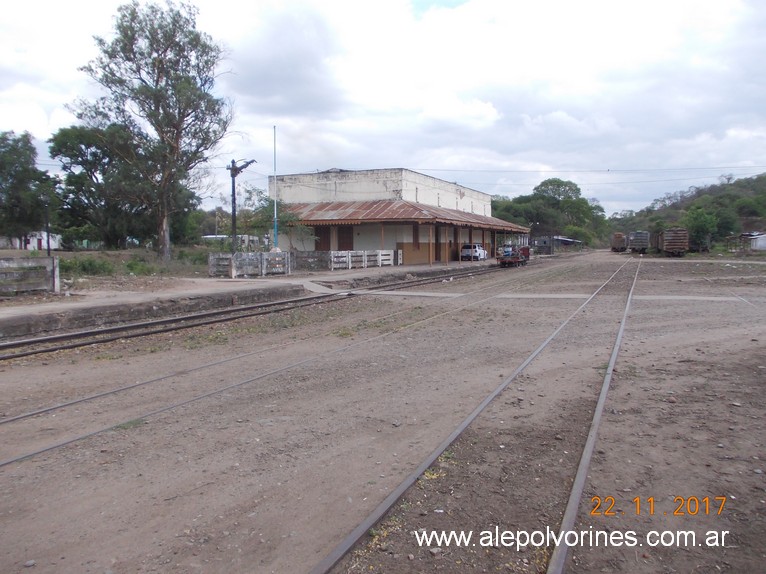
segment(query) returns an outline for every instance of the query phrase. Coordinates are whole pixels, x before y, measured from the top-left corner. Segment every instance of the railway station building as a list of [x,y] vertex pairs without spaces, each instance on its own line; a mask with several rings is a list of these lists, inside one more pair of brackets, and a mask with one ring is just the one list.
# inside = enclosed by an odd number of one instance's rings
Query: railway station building
[[491,195],[403,168],[352,170],[331,169],[323,172],[274,176],[269,179],[269,195],[297,218],[299,224],[309,228],[313,231],[311,239],[302,239],[280,232],[280,245],[299,251],[341,251],[396,250],[405,264],[427,264],[460,260],[460,245],[481,243],[491,258],[500,244],[511,243],[522,246],[529,244],[529,229],[491,216]]

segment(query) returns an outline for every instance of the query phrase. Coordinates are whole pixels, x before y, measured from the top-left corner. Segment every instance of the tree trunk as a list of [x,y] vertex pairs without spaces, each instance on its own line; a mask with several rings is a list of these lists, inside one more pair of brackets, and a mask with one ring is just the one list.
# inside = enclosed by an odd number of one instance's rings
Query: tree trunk
[[164,263],[170,262],[171,256],[170,231],[169,222],[169,217],[166,210],[161,217],[160,228],[158,236],[159,247],[158,254],[161,259]]

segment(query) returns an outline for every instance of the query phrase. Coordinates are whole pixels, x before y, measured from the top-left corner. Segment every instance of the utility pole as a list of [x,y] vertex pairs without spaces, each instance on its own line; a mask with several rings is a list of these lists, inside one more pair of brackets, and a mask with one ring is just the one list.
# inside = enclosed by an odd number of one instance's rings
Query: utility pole
[[276,126],[274,126],[274,131],[273,140],[274,138],[273,151],[274,156],[273,160],[274,182],[274,227],[273,248],[278,251],[278,230],[277,207],[277,200],[278,196],[277,187],[277,176],[276,169],[277,171],[276,146]]
[[232,219],[232,235],[231,252],[233,256],[236,251],[237,243],[236,216],[236,196],[235,183],[236,177],[250,165],[257,162],[254,160],[250,160],[246,162],[241,166],[237,166],[235,160],[232,160],[229,168],[231,176],[231,197],[232,211],[231,215]]
[[47,249],[47,256],[50,257],[51,255],[50,224],[50,215],[49,200],[46,196],[45,205],[45,226]]

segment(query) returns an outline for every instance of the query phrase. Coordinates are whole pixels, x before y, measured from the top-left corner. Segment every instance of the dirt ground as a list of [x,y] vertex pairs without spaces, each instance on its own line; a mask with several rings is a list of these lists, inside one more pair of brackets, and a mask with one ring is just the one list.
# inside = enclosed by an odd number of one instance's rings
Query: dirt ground
[[[575,528],[586,535],[585,543],[570,549],[566,572],[694,572],[766,572],[766,484],[764,480],[766,355],[764,313],[766,278],[759,266],[725,262],[716,264],[645,260],[600,429]],[[472,531],[544,532],[558,527],[569,494],[561,486],[571,480],[587,431],[595,396],[577,399],[551,391],[550,382],[568,383],[589,368],[578,356],[594,357],[584,350],[570,350],[586,337],[581,333],[573,340],[565,334],[554,358],[532,366],[455,442],[333,572],[545,572],[553,548],[544,544],[508,545],[480,546],[433,545],[423,548],[415,541],[415,532]],[[636,545],[596,546],[592,532],[635,533]],[[652,532],[667,533],[667,547],[645,538]],[[529,398],[550,404],[543,412],[529,407]],[[685,534],[681,542],[679,532],[695,532],[696,547]]]
[[[345,303],[175,335],[130,341],[0,365],[0,421],[41,407],[140,383],[132,390],[0,426],[0,461],[93,433],[89,437],[0,468],[0,572],[308,572],[442,442],[446,436],[628,258],[601,252],[507,270],[505,275],[457,281],[421,288],[419,296],[386,295],[350,298]],[[729,532],[723,547],[580,546],[570,549],[570,572],[759,572],[766,563],[765,403],[766,363],[766,267],[758,262],[644,259],[577,521],[578,531],[635,532],[642,542],[649,531]],[[496,399],[337,568],[335,572],[544,572],[551,547],[418,546],[414,533],[445,530],[504,531],[556,529],[561,519],[632,277],[624,277],[600,295],[599,304],[580,311],[549,347]],[[691,505],[708,498],[707,512]],[[167,407],[205,395],[207,399]]]

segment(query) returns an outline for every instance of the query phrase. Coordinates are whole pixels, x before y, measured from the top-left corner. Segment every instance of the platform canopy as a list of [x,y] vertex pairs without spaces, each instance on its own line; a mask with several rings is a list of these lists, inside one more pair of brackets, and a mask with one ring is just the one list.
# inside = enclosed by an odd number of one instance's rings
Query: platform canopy
[[369,201],[332,202],[316,203],[293,203],[285,205],[286,209],[298,218],[298,224],[309,226],[340,225],[357,225],[373,223],[406,224],[438,224],[522,234],[529,233],[530,229],[498,218],[470,213],[403,200],[377,200]]

